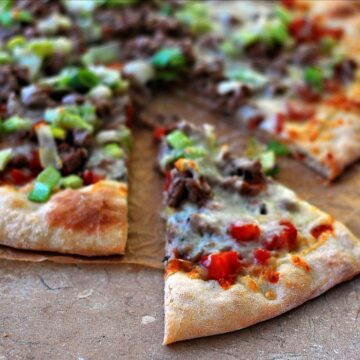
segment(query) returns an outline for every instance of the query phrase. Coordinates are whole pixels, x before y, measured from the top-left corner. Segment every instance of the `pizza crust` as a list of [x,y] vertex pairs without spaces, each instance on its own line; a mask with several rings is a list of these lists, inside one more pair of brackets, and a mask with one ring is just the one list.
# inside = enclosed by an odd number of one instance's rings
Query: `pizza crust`
[[303,268],[293,265],[290,261],[290,256],[279,266],[280,282],[273,287],[276,294],[276,300],[269,300],[261,292],[253,292],[239,282],[227,290],[223,290],[216,281],[205,281],[198,279],[192,279],[184,273],[178,272],[171,275],[165,281],[165,331],[164,344],[169,344],[174,342],[197,337],[206,336],[238,330],[281,314],[321,294],[330,288],[343,281],[348,280],[360,272],[360,242],[349,231],[345,226],[337,222],[334,224],[335,234],[328,237],[325,243],[303,257],[306,262],[311,266],[312,271],[306,272]]
[[29,187],[19,189],[9,186],[0,187],[0,244],[19,249],[45,251],[92,256],[119,254],[124,254],[127,237],[127,184],[110,181],[101,181],[93,185],[77,190],[65,190],[53,195],[49,201],[44,204],[31,203],[27,198]]

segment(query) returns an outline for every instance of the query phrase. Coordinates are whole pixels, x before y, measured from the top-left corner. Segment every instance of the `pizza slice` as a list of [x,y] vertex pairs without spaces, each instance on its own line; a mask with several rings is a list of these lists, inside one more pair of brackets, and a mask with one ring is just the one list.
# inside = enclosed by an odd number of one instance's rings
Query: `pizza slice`
[[14,248],[76,254],[88,256],[119,254],[124,253],[127,236],[127,163],[131,142],[130,131],[126,124],[130,116],[131,105],[127,91],[127,82],[122,79],[119,71],[99,65],[65,68],[57,75],[14,88],[3,101],[0,137],[0,202],[0,243]]
[[[236,121],[253,131],[271,138],[275,138],[287,144],[292,154],[328,179],[333,180],[360,157],[359,147],[360,129],[356,120],[359,112],[358,97],[359,92],[358,53],[354,39],[354,30],[358,25],[349,26],[342,20],[330,18],[319,13],[326,7],[326,1],[283,1],[273,2],[235,1],[231,2],[215,1],[203,5],[210,15],[212,21],[207,33],[193,42],[197,58],[192,80],[188,85],[189,91],[211,108],[232,117],[231,121]],[[314,9],[311,14],[309,2]],[[349,5],[342,4],[347,8],[353,8]],[[305,2],[308,8],[303,9]]]
[[276,316],[299,305],[360,272],[360,241],[342,224],[329,215],[297,197],[294,192],[262,174],[260,163],[246,158],[238,158],[231,154],[226,146],[219,146],[212,128],[206,124],[200,129],[181,121],[177,126],[167,130],[162,139],[158,165],[165,174],[166,225],[165,292],[165,344],[192,338],[234,331]]

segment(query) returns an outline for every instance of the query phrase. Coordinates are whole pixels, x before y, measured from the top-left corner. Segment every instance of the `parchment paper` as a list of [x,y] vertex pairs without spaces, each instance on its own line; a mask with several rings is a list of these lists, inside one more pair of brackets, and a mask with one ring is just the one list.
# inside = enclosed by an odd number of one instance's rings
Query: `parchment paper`
[[[155,169],[155,164],[157,153],[157,145],[153,138],[151,130],[138,126],[134,131],[134,140],[132,156],[130,164],[129,235],[125,256],[118,256],[91,258],[15,250],[4,246],[0,247],[0,259],[40,262],[49,261],[60,263],[83,263],[104,264],[108,263],[123,264],[136,264],[161,269],[162,265],[161,261],[164,255],[164,223],[160,216],[163,206],[162,196],[163,180],[161,176]],[[289,158],[281,158],[280,163],[281,170],[276,179],[296,191],[301,197],[328,212],[347,225],[356,235],[360,237],[360,178],[358,174],[359,163],[354,165],[337,181],[330,185],[313,171]],[[222,118],[207,111],[202,107],[195,104],[183,94],[159,97],[148,106],[147,112],[153,114],[161,113],[168,114],[176,113],[197,124],[205,122],[215,125],[221,143],[228,143],[236,154],[240,154],[244,151],[249,134],[243,129],[236,119]]]

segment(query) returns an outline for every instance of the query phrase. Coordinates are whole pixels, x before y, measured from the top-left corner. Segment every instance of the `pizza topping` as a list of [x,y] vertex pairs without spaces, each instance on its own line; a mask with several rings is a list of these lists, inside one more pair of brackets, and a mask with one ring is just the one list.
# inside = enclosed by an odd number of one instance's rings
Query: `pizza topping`
[[31,201],[41,203],[46,202],[50,197],[52,191],[56,186],[61,178],[61,174],[53,167],[48,167],[39,174],[34,184],[32,191],[29,193],[28,198]]
[[271,256],[271,252],[267,250],[263,249],[256,249],[254,253],[254,256],[257,263],[262,265],[267,263]]
[[8,148],[0,150],[0,171],[3,171],[6,167],[10,160],[13,152],[11,148]]
[[284,220],[279,223],[279,225],[267,231],[263,235],[263,246],[268,250],[280,250],[284,249],[289,251],[293,251],[297,245],[297,231],[293,224],[288,221]]
[[83,185],[83,179],[80,177],[76,175],[68,175],[70,176],[63,177],[60,181],[60,187],[66,188],[77,189],[82,187]]
[[202,176],[196,178],[190,170],[183,171],[179,171],[173,170],[171,174],[171,181],[167,195],[167,202],[168,206],[176,208],[180,206],[184,201],[188,200],[201,206],[211,199],[212,195],[211,187],[209,185]]
[[244,222],[239,221],[234,223],[230,224],[229,229],[229,234],[235,239],[240,242],[255,241],[259,240],[260,234],[260,229],[257,224],[248,223],[244,223]]
[[216,280],[225,288],[234,283],[235,280],[241,269],[241,263],[237,253],[234,251],[228,251],[224,252],[216,253],[204,256],[200,261],[200,264],[207,269],[207,277],[212,280]]
[[18,116],[12,116],[0,124],[0,131],[1,133],[10,134],[15,132],[22,131],[30,130],[32,126],[32,121]]
[[320,224],[311,230],[311,235],[315,237],[316,239],[320,238],[321,235],[326,232],[333,232],[334,230],[333,225],[331,224]]

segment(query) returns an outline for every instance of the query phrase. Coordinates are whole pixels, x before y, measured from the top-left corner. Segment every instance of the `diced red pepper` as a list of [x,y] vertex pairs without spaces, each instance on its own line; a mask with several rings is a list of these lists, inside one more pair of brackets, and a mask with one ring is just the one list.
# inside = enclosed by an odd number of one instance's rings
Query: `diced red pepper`
[[269,233],[264,235],[263,246],[268,250],[277,250],[286,249],[290,251],[295,250],[297,243],[297,231],[293,224],[288,221],[284,220],[279,223],[279,228]]
[[287,107],[287,116],[289,120],[300,120],[298,121],[309,120],[315,113],[315,108],[312,104],[297,103],[293,101],[288,101],[286,105]]
[[341,38],[343,34],[343,30],[339,28],[333,28],[322,26],[319,19],[312,19],[312,20],[304,18],[295,18],[289,25],[288,29],[293,38],[298,42],[317,42],[326,37],[331,37],[337,40]]
[[212,254],[204,256],[200,261],[200,264],[207,269],[208,273],[208,279],[217,280],[222,285],[226,286],[230,284],[234,283],[236,277],[239,272],[241,265],[237,252],[233,251],[226,251]]
[[281,2],[282,6],[283,6],[290,10],[294,9],[296,4],[295,5],[296,0],[281,0]]
[[153,132],[153,135],[155,139],[155,140],[159,141],[165,136],[167,132],[166,128],[162,127],[160,127],[156,128]]
[[23,185],[32,179],[32,175],[27,172],[26,171],[14,168],[13,167],[10,172],[13,183],[18,186]]
[[317,240],[321,235],[322,233],[327,232],[333,232],[334,230],[332,224],[321,224],[312,229],[311,232],[312,236],[314,236]]
[[166,170],[165,175],[164,190],[167,192],[169,190],[171,183],[171,171],[167,171]]
[[284,127],[285,119],[285,115],[282,113],[277,113],[276,118],[276,120],[275,133],[279,135],[280,134],[282,133]]
[[229,234],[236,240],[241,242],[256,241],[259,239],[260,235],[260,229],[257,224],[250,223],[236,222],[229,225]]
[[89,185],[94,184],[103,179],[104,177],[98,174],[97,174],[93,171],[89,170],[85,170],[83,174],[83,178],[84,182],[85,185]]
[[254,255],[255,259],[258,264],[266,264],[271,256],[271,252],[267,250],[263,249],[256,249],[254,253]]
[[128,127],[132,127],[133,120],[134,116],[134,109],[133,105],[129,104],[126,108],[126,122],[125,122]]

